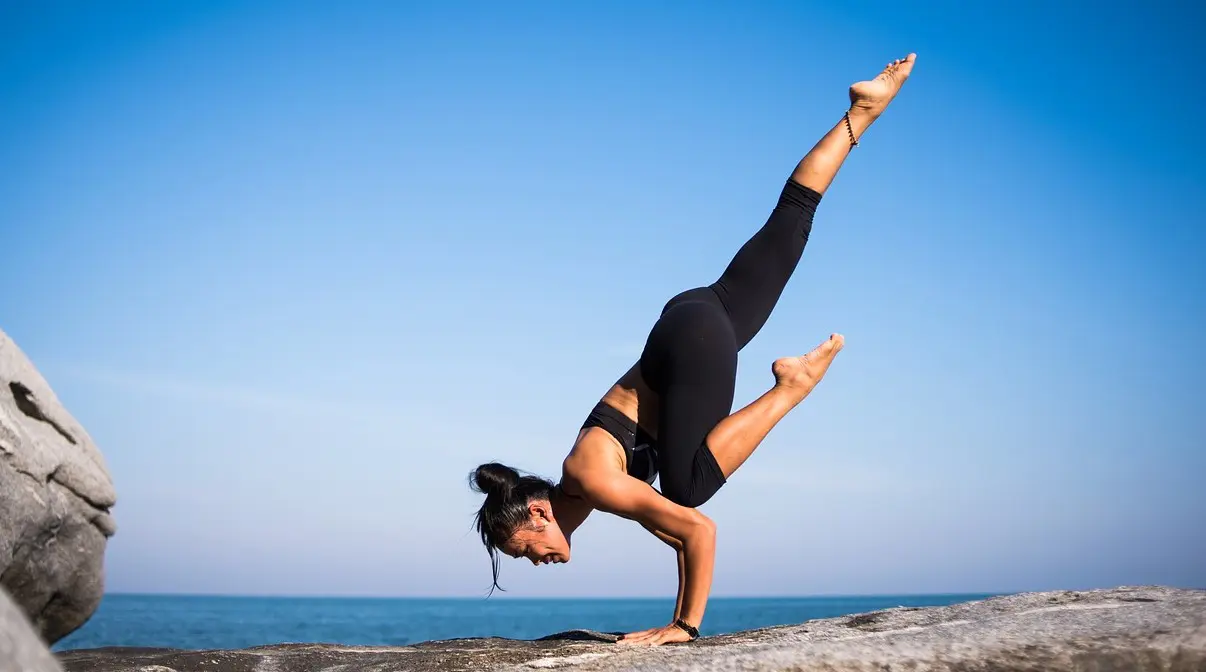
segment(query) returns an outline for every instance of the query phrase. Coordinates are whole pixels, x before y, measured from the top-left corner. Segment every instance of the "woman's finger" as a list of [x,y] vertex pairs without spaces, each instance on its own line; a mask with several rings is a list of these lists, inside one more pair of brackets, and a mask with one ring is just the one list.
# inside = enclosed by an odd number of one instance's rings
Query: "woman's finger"
[[[668,640],[666,628],[656,628],[651,630],[639,633],[639,636],[634,636],[630,643],[637,646],[657,646],[664,643]],[[623,641],[628,641],[627,638]]]
[[646,632],[636,641],[634,643],[642,645],[648,645],[653,643],[659,635],[659,630],[656,629]]

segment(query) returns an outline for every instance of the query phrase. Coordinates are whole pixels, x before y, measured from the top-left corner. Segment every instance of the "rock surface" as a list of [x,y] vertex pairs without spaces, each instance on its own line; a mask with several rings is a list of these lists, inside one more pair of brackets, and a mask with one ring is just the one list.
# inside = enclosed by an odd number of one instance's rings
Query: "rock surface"
[[62,672],[61,668],[45,644],[34,631],[25,614],[10,599],[4,591],[0,589],[0,670],[7,672]]
[[116,531],[109,511],[115,502],[114,488],[104,460],[88,434],[62,406],[53,391],[26,356],[4,332],[0,330],[0,586],[25,613],[44,640],[52,644],[82,625],[97,607],[103,592],[103,558],[108,538]]
[[985,672],[1079,670],[1108,670],[1185,672],[1206,670],[1206,591],[1147,587],[1077,592],[1055,592],[1014,595],[944,607],[902,608],[705,638],[690,644],[638,649],[614,644],[612,635],[577,630],[534,641],[471,639],[432,642],[406,647],[359,647],[324,644],[289,644],[230,651],[194,651],[116,648],[69,651],[58,655],[67,672],[311,672],[345,670],[399,671],[560,669],[574,672],[631,670],[854,671],[920,670]]

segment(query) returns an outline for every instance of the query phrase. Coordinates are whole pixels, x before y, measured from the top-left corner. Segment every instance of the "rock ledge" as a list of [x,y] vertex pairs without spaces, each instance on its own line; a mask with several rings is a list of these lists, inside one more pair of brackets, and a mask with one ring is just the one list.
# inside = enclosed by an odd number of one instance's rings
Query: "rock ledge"
[[573,630],[532,641],[487,638],[440,641],[404,647],[359,647],[322,644],[290,644],[226,651],[111,648],[69,651],[57,656],[67,672],[195,672],[319,672],[341,670],[413,671],[440,670],[515,670],[558,669],[576,672],[632,670],[855,671],[916,670],[986,672],[1057,670],[1206,671],[1206,591],[1155,587],[1123,587],[1105,590],[1026,593],[943,607],[893,609],[706,638],[690,644],[636,650],[614,644],[615,635]]

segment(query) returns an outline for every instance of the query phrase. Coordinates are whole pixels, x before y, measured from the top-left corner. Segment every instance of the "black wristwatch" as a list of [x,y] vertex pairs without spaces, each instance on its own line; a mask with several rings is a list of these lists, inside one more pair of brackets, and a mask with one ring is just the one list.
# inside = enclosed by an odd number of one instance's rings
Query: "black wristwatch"
[[680,618],[674,622],[674,625],[685,631],[689,636],[692,641],[696,640],[699,636],[699,632],[697,628],[691,625],[684,620]]

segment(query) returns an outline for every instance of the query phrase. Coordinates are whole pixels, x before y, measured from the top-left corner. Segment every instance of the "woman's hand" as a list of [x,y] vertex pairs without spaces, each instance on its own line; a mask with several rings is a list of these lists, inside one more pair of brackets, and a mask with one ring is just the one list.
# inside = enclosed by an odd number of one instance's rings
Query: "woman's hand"
[[690,635],[684,630],[673,624],[665,626],[628,634],[622,636],[616,643],[623,645],[634,645],[655,646],[668,643],[687,642],[691,640]]

